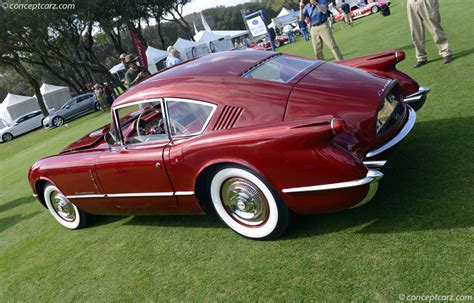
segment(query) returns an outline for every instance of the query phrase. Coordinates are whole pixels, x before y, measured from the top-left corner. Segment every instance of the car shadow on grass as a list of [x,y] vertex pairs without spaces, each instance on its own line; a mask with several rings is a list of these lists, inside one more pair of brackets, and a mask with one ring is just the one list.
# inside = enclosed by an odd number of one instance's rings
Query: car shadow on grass
[[0,218],[0,233],[1,233],[10,228],[21,222],[32,218],[40,214],[40,212],[34,212],[29,214],[23,215],[15,215],[3,218]]
[[332,233],[352,228],[357,234],[381,234],[437,230],[465,229],[474,226],[474,208],[472,204],[474,196],[473,182],[474,142],[472,135],[474,131],[474,117],[459,118],[417,123],[412,133],[392,156],[384,172],[384,177],[379,184],[379,189],[374,199],[366,205],[360,208],[334,213],[317,215],[297,216],[292,227],[282,239],[310,237]]
[[164,216],[135,216],[130,220],[123,224],[125,225],[142,226],[151,226],[170,227],[209,228],[227,228],[219,219],[216,215],[212,214],[202,215],[198,216],[194,215]]
[[34,197],[30,196],[27,196],[19,198],[3,203],[0,203],[0,213],[2,213],[12,209],[18,206],[33,202],[35,200]]

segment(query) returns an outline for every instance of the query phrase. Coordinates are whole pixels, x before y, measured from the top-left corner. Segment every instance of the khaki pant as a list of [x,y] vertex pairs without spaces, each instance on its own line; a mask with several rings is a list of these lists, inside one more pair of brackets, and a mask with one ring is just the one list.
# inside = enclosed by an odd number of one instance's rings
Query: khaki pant
[[327,45],[333,54],[337,61],[342,60],[343,58],[341,53],[336,43],[331,30],[327,22],[326,22],[318,26],[311,26],[311,34],[314,51],[318,60],[324,60],[323,49],[323,41]]
[[439,10],[439,4],[438,0],[407,0],[407,9],[409,25],[410,27],[412,40],[415,46],[417,61],[427,61],[427,54],[425,49],[424,28],[425,26],[431,34],[439,52],[439,56],[445,57],[452,54],[450,49],[449,49],[447,37],[440,23],[441,21]]

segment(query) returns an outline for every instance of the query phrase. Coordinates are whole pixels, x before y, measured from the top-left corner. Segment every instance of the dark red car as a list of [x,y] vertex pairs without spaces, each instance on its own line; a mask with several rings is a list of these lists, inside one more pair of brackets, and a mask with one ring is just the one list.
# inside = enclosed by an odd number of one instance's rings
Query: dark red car
[[37,161],[29,171],[29,181],[34,193],[57,221],[67,228],[76,229],[86,226],[90,214],[110,215],[199,214],[214,210],[226,225],[243,236],[256,239],[278,238],[287,228],[290,211],[300,214],[327,212],[357,207],[369,201],[375,194],[378,182],[383,175],[380,171],[393,150],[411,130],[416,120],[415,111],[423,105],[428,90],[394,67],[403,58],[404,52],[391,51],[344,61],[336,64],[276,53],[248,50],[216,53],[193,60],[164,71],[132,88],[113,103],[111,124],[91,133],[67,147],[60,154]]

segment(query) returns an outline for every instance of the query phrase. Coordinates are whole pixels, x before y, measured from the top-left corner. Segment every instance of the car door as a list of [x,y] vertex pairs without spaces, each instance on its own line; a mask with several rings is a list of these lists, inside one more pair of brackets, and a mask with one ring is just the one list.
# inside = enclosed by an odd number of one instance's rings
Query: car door
[[114,116],[121,120],[116,137],[119,141],[97,157],[95,167],[100,183],[108,201],[124,213],[135,214],[142,214],[164,213],[177,207],[177,201],[164,164],[164,151],[170,140],[164,121],[162,100],[154,100],[132,103],[114,110]]
[[65,117],[66,119],[73,118],[79,114],[80,110],[78,103],[78,98],[75,98],[70,101],[66,108],[65,115]]
[[78,114],[80,115],[84,114],[89,111],[90,103],[88,100],[90,99],[90,95],[84,95],[86,96],[82,96],[78,97],[77,101],[78,107]]
[[27,115],[23,115],[25,116],[21,117],[15,122],[14,123],[12,127],[11,132],[14,136],[17,136],[26,132],[26,126],[25,122],[27,119]]

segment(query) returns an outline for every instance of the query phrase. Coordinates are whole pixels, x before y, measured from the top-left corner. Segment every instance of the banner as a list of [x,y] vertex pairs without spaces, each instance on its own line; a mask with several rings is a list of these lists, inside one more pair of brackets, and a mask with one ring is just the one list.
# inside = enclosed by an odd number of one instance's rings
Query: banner
[[139,38],[138,37],[136,33],[132,32],[130,32],[131,34],[132,43],[133,43],[137,56],[138,54],[138,59],[141,66],[148,67],[147,59],[146,54],[146,50],[143,44]]
[[265,24],[261,16],[256,16],[256,17],[246,20],[248,27],[254,37],[256,37],[267,34],[267,29]]

